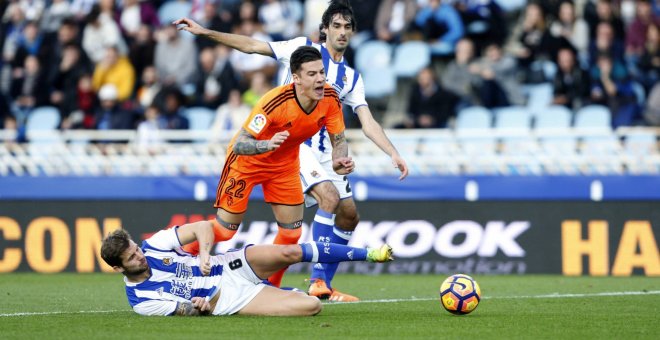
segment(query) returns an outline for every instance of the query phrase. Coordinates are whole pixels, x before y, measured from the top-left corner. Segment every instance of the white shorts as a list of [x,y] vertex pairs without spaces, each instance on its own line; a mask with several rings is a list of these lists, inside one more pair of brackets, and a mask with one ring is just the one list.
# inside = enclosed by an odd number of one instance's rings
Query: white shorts
[[300,159],[300,174],[303,190],[305,194],[305,207],[311,207],[319,203],[308,192],[312,187],[321,182],[331,181],[337,190],[339,194],[340,199],[348,198],[353,196],[348,179],[347,175],[340,175],[335,172],[332,167],[332,159],[320,159],[322,154],[316,152],[310,147],[303,143],[300,147],[299,157]]
[[231,315],[237,313],[242,309],[266,286],[258,276],[254,273],[247,260],[245,254],[246,250],[251,244],[239,249],[229,251],[223,255],[219,255],[223,268],[220,296],[212,315]]

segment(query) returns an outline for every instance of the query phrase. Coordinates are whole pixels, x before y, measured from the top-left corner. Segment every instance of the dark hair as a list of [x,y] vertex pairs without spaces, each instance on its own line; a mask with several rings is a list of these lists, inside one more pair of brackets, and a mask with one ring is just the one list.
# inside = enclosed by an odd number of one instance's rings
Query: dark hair
[[325,28],[329,28],[330,22],[335,15],[339,14],[346,20],[351,23],[352,29],[354,31],[356,31],[357,24],[355,18],[352,8],[348,1],[340,0],[331,0],[328,7],[325,11],[322,16],[321,24],[319,26],[320,36],[319,40],[322,42],[326,42],[326,35],[321,31]]
[[106,263],[110,266],[121,266],[122,262],[120,257],[123,252],[129,247],[131,238],[129,234],[123,229],[119,229],[112,232],[107,235],[103,240],[101,248],[101,256]]
[[292,74],[298,72],[301,68],[303,64],[308,62],[322,59],[321,53],[315,48],[311,46],[301,46],[295,50],[291,56],[290,65]]

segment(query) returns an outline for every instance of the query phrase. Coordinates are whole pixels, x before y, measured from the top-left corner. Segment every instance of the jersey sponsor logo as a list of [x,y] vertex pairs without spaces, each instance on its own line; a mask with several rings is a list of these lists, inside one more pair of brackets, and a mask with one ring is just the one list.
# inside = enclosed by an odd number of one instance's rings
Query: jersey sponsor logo
[[253,117],[248,126],[249,129],[256,133],[260,133],[265,126],[266,124],[266,118],[264,114],[258,114]]
[[173,258],[169,257],[166,257],[165,259],[164,257],[162,261],[163,265],[168,266],[172,264],[173,262]]

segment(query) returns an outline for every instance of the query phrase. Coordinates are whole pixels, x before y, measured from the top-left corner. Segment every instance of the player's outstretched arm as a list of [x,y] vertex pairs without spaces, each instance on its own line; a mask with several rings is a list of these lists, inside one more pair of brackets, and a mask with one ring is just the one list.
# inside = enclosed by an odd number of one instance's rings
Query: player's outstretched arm
[[232,48],[248,54],[256,53],[261,55],[273,57],[273,52],[267,42],[251,38],[247,36],[228,33],[211,30],[203,27],[194,21],[188,18],[182,18],[173,22],[173,24],[177,26],[178,30],[181,30],[189,32],[195,35],[200,35]]
[[277,133],[269,140],[258,140],[243,128],[241,128],[233,146],[233,152],[238,155],[255,155],[275,150],[289,137],[289,131],[282,131]]
[[209,221],[200,221],[192,223],[186,224],[179,227],[177,231],[179,240],[183,246],[194,241],[199,241],[199,252],[200,270],[203,275],[208,275],[211,269],[210,262],[210,253],[214,240],[213,224]]
[[343,130],[341,133],[335,134],[329,133],[331,143],[333,148],[332,155],[333,165],[333,169],[337,174],[344,175],[350,174],[354,169],[355,165],[351,157],[348,156],[348,144],[346,140]]
[[367,106],[361,106],[356,109],[356,112],[361,123],[363,133],[371,140],[382,150],[391,157],[391,160],[394,167],[398,168],[401,173],[399,179],[402,180],[408,175],[408,168],[406,163],[389,139],[381,126],[374,118],[370,110]]

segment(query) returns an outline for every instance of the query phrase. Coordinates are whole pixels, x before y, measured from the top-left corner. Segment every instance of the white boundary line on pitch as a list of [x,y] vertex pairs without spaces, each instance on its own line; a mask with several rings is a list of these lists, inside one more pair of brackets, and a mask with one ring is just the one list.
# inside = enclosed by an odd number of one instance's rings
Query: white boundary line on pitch
[[[503,296],[483,297],[483,299],[533,299],[556,298],[572,298],[595,297],[623,296],[638,295],[660,295],[660,290],[654,290],[650,291],[635,291],[613,292],[590,293],[578,294],[561,294],[557,293],[538,295],[508,296]],[[8,313],[0,314],[0,317],[42,316],[52,315],[73,314],[94,314],[103,313],[126,312],[132,312],[129,310],[107,310],[105,311],[78,311],[68,312],[64,311],[44,312],[30,312]],[[431,301],[438,300],[438,297],[432,298],[419,298],[413,297],[404,299],[391,299],[365,300],[354,302],[328,302],[324,303],[325,306],[332,305],[342,305],[368,303],[393,303],[402,302]]]
[[[660,295],[660,290],[653,290],[651,291],[635,291],[613,292],[590,293],[578,294],[563,294],[555,293],[551,294],[535,295],[511,296],[491,296],[493,297],[486,296],[481,299],[527,299],[560,298],[572,298],[595,297],[620,296],[641,295]],[[439,297],[431,298],[414,298],[400,299],[389,299],[369,300],[365,300],[354,302],[332,302],[324,303],[324,305],[343,304],[377,303],[390,303],[416,301],[430,301],[439,300]]]

